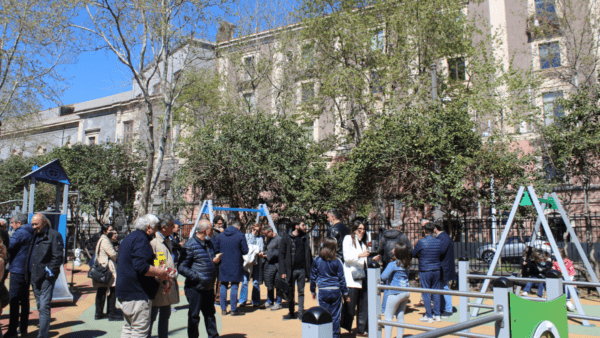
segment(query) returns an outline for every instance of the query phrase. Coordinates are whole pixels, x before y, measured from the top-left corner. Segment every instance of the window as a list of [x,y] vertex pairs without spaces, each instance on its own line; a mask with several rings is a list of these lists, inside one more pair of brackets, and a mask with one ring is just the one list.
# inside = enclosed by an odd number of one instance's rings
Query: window
[[133,121],[126,121],[128,122],[124,122],[123,139],[123,143],[130,143],[133,139]]
[[255,97],[254,93],[245,93],[243,96],[246,103],[249,111],[254,111],[255,107]]
[[246,79],[248,79],[248,80],[252,78],[252,74],[254,74],[255,70],[255,57],[253,56],[248,56],[243,58],[242,63],[244,74]]
[[302,58],[305,65],[309,66],[313,66],[314,64],[314,50],[312,46],[310,45],[304,45],[302,48]]
[[311,101],[314,98],[315,94],[314,87],[314,83],[312,82],[306,82],[301,85],[301,99],[302,103],[306,103]]
[[314,139],[314,121],[309,121],[311,122],[306,122],[302,124],[302,129],[304,129],[305,133],[306,136],[308,140],[313,141]]
[[379,94],[383,92],[383,88],[381,84],[380,85],[381,80],[379,74],[376,72],[372,72],[371,75],[371,90],[372,94]]
[[544,21],[555,24],[557,20],[555,6],[555,0],[535,0],[536,18],[540,21]]
[[448,65],[449,77],[451,80],[460,81],[465,81],[466,79],[465,64],[465,59],[462,57],[457,57],[459,58],[454,58],[448,59]]
[[553,67],[557,67],[561,66],[560,47],[558,42],[553,42],[545,44],[539,44],[540,69],[547,69]]
[[97,143],[95,135],[94,137],[88,137],[88,145],[93,145],[97,144]]
[[153,85],[152,90],[153,95],[156,95],[161,93],[161,86],[160,82],[158,82]]
[[543,109],[545,117],[545,124],[550,125],[554,123],[561,118],[564,114],[563,107],[556,101],[564,96],[560,90],[555,92],[551,92],[543,94]]
[[379,50],[383,51],[384,49],[384,34],[383,30],[377,30],[374,34],[371,39],[371,49],[374,50]]

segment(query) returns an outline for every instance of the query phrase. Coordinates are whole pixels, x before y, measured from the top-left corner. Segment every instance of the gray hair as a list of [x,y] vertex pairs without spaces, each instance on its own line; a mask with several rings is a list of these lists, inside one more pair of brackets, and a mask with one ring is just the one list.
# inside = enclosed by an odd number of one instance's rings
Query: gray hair
[[240,222],[236,220],[237,221],[232,222],[231,225],[232,226],[233,226],[239,229],[240,227],[241,229],[242,224],[241,226],[241,222]]
[[44,223],[48,226],[51,226],[52,225],[50,221],[46,216],[45,214],[41,213],[36,213],[35,215],[34,213],[34,217],[36,215],[40,215],[40,217]]
[[209,220],[203,219],[201,219],[198,224],[196,228],[196,233],[200,233],[212,227],[212,225]]
[[164,228],[168,227],[169,223],[171,223],[175,221],[175,217],[173,215],[169,214],[162,213],[157,216],[158,220],[159,218],[159,222],[158,224],[160,228]]
[[341,220],[341,215],[338,209],[334,208],[332,209],[330,209],[327,213],[331,215],[334,218],[338,220]]
[[23,213],[20,213],[13,216],[12,221],[16,223],[21,223],[21,225],[24,225],[28,223],[28,215]]
[[266,233],[270,231],[274,231],[273,227],[271,226],[264,226],[262,230],[262,231]]
[[402,221],[401,219],[397,219],[399,220],[395,220],[391,221],[390,227],[391,226],[393,228],[397,228],[404,223]]
[[159,220],[155,215],[151,214],[146,214],[144,215],[139,217],[135,220],[134,225],[134,229],[139,230],[146,231],[148,225],[149,225],[154,229],[156,229],[156,227],[159,222]]
[[6,225],[7,224],[7,220],[2,218],[0,218],[0,224],[2,224]]

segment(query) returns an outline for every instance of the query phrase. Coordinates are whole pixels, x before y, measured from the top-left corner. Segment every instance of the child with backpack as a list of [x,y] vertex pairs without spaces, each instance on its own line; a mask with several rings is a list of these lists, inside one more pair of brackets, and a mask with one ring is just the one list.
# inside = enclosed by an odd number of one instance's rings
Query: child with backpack
[[318,300],[320,306],[326,309],[331,314],[333,321],[333,338],[340,338],[340,329],[342,298],[342,294],[345,298],[346,302],[350,302],[347,285],[345,280],[343,266],[340,260],[336,258],[337,246],[336,238],[328,237],[323,241],[321,250],[319,256],[312,263],[310,279],[310,288],[313,299],[316,299],[316,288],[318,285],[319,291]]

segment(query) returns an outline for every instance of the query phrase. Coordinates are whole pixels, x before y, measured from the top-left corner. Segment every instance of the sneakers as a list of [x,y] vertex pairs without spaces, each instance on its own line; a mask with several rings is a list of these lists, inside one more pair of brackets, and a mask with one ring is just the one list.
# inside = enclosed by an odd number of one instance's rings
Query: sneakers
[[427,323],[432,323],[434,322],[433,318],[430,318],[426,316],[425,316],[421,318],[420,317],[419,321]]
[[265,303],[261,305],[260,308],[261,309],[267,309],[272,307],[274,305],[270,303]]
[[276,304],[272,306],[271,305],[271,310],[273,311],[277,310],[282,309],[282,305],[280,304]]
[[434,321],[439,322],[441,321],[441,317],[439,316],[434,316]]
[[243,303],[238,303],[237,307],[240,308],[240,307],[244,307],[248,304],[245,302]]
[[575,311],[575,308],[571,301],[567,301],[566,304],[568,311],[573,312]]
[[230,315],[233,316],[239,316],[244,315],[244,313],[239,311],[234,311],[230,312]]
[[452,316],[453,314],[453,313],[446,311],[444,312],[442,312],[441,317],[443,318],[447,318]]
[[291,314],[289,313],[283,317],[284,320],[297,319],[297,316],[295,314]]
[[523,291],[522,293],[521,291],[521,296],[528,296],[528,292]]

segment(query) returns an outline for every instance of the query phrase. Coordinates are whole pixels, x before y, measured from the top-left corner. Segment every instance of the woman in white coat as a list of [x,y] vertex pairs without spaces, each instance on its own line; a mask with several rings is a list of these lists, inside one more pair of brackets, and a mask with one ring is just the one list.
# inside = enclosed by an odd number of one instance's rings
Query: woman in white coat
[[357,322],[357,336],[367,336],[367,317],[368,313],[367,302],[367,280],[366,276],[367,258],[369,255],[366,232],[367,228],[365,219],[359,216],[353,223],[350,234],[346,236],[343,241],[344,273],[349,292],[350,302],[346,304],[344,313],[342,317],[341,327],[350,331],[356,310],[358,307]]

